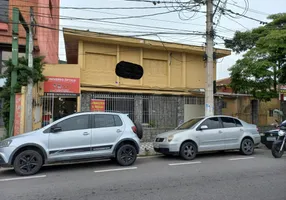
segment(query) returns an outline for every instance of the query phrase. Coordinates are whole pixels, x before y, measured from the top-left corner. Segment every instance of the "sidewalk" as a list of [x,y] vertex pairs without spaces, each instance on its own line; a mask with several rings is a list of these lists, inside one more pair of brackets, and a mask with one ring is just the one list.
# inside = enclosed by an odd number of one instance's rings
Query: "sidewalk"
[[145,156],[156,155],[159,154],[155,152],[153,148],[153,143],[151,142],[142,142],[140,145],[140,149],[139,156]]

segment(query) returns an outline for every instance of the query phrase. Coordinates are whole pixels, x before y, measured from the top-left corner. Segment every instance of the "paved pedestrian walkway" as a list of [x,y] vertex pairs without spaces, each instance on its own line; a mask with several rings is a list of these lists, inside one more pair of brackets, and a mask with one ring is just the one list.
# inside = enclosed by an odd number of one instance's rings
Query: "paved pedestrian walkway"
[[142,156],[146,156],[158,154],[154,151],[153,147],[153,143],[151,142],[144,142],[140,144],[140,151],[139,155]]

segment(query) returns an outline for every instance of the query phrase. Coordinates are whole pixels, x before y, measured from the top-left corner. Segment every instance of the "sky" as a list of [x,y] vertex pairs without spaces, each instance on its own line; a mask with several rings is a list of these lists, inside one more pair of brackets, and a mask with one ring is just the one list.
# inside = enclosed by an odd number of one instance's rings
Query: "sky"
[[[139,0],[132,1],[120,0],[86,0],[82,1],[74,0],[61,0],[60,7],[75,7],[79,8],[86,7],[100,8],[123,7],[153,7],[149,8],[132,10],[118,10],[106,9],[102,10],[96,9],[91,10],[75,9],[60,9],[60,16],[87,18],[92,18],[92,20],[84,21],[65,19],[60,19],[60,28],[69,28],[93,31],[114,34],[136,36],[144,38],[172,42],[202,46],[205,44],[205,38],[199,35],[187,34],[191,31],[202,33],[205,32],[206,22],[205,12],[206,7],[203,7],[189,11],[178,12],[169,4],[160,3],[156,5],[149,3],[138,2]],[[286,12],[286,0],[221,0],[221,2],[226,2],[226,8],[234,12],[263,21],[267,21],[267,15],[272,14]],[[231,18],[230,16],[220,15],[218,11],[214,19],[215,23],[219,22],[217,26],[215,25],[216,34],[222,37],[231,39],[236,31],[247,31],[260,26],[259,22],[235,15]],[[232,55],[224,58],[217,61],[217,79],[229,77],[229,69],[243,54],[237,55],[232,51]],[[62,32],[60,32],[59,55],[60,59],[66,60],[64,41]],[[165,14],[139,18],[125,19],[114,19],[114,18],[121,17],[147,15],[156,13],[165,13],[169,11],[173,11]],[[168,32],[173,32],[173,34],[164,35],[139,36],[147,33]],[[216,37],[215,42],[217,48],[225,48],[222,39]],[[186,2],[186,0],[163,0],[169,2],[173,2],[177,1]],[[102,20],[102,18],[113,18],[109,19]],[[115,22],[122,24],[113,24]],[[172,29],[181,29],[179,31]],[[182,34],[174,34],[179,32]],[[130,26],[132,24],[137,26]]]

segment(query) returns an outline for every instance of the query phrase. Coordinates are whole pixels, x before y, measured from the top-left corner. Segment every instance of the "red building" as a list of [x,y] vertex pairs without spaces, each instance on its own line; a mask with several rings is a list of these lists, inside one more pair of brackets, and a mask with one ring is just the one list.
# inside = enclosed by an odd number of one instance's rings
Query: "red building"
[[[50,64],[54,64],[58,63],[58,55],[59,33],[58,29],[59,27],[59,0],[0,0],[0,12],[1,10],[0,20],[0,73],[4,73],[5,67],[2,61],[7,60],[11,57],[12,41],[12,13],[13,7],[18,7],[25,20],[29,25],[30,21],[30,7],[33,7],[35,17],[37,24],[41,26],[45,26],[45,28],[43,27],[36,26],[35,30],[34,43],[34,55],[41,55],[45,56],[45,62]],[[26,33],[22,25],[19,25],[19,56],[25,55]]]

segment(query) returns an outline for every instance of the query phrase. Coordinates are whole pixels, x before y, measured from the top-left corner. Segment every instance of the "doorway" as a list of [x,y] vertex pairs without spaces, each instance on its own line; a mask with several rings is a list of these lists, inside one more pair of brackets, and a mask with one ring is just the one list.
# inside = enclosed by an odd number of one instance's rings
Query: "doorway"
[[42,127],[43,127],[59,119],[77,112],[77,97],[75,96],[60,96],[53,94],[48,94],[50,95],[45,95],[42,99]]

